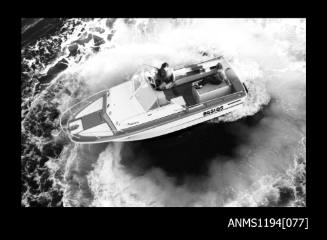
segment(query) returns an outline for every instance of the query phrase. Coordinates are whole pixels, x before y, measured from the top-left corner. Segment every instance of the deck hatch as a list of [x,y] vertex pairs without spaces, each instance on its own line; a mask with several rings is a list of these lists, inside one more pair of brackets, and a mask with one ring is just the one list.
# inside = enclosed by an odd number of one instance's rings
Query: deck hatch
[[87,115],[82,118],[82,122],[84,130],[94,127],[104,122],[104,120],[102,116],[101,117],[102,111],[98,111]]

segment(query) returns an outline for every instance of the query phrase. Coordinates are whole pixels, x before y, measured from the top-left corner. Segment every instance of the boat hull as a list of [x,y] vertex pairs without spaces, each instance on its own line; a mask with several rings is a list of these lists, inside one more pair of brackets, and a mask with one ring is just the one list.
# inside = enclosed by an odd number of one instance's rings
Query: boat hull
[[[110,142],[119,142],[134,141],[152,138],[160,136],[184,129],[192,126],[198,124],[205,122],[212,119],[220,117],[237,109],[241,108],[245,99],[245,95],[231,101],[227,101],[212,105],[210,107],[200,106],[195,106],[194,109],[190,109],[176,117],[176,119],[172,119],[168,121],[160,123],[160,122],[153,123],[153,126],[149,126],[139,130],[132,130],[121,132],[117,132],[113,135],[102,138],[82,138],[68,132],[68,136],[73,142],[85,144],[97,143]],[[68,123],[72,121],[70,120]]]
[[[133,99],[133,95],[126,94],[130,87],[128,82],[122,84],[107,90],[99,92],[80,102],[69,109],[63,115],[60,121],[62,127],[72,141],[78,143],[86,144],[108,142],[117,142],[134,141],[157,137],[187,128],[194,125],[222,116],[243,106],[247,93],[246,89],[229,65],[221,58],[212,60],[212,64],[216,64],[217,59],[224,63],[225,71],[229,84],[223,83],[215,86],[206,85],[198,91],[192,86],[192,95],[196,100],[196,104],[180,103],[175,100],[181,97],[172,98],[168,105],[151,110],[142,113],[142,108],[135,103],[133,106],[128,100]],[[191,84],[193,80],[202,78],[204,74],[214,73],[214,68],[208,64],[208,62],[202,65],[207,66],[193,76],[186,72],[187,76],[179,79],[181,84]],[[149,96],[144,103],[149,100],[151,96]],[[206,90],[208,86],[210,91]],[[198,66],[194,69],[197,71]],[[134,118],[130,116],[138,116]]]

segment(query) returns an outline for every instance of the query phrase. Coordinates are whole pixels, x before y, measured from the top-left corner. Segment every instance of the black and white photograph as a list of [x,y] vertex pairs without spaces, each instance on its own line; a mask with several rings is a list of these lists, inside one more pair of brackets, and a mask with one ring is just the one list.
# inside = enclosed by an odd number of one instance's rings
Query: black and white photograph
[[21,207],[187,207],[236,208],[261,207],[306,208],[306,18],[182,18],[21,18]]

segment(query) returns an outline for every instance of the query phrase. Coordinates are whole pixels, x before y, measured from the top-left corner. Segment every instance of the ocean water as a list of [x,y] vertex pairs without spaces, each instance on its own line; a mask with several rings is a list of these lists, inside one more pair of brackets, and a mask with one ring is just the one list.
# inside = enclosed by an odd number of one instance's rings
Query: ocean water
[[[201,19],[72,19],[64,20],[60,29],[22,47],[22,148],[22,206],[212,206],[216,207],[231,206],[305,206],[306,188],[306,28],[306,19]],[[59,116],[71,105],[96,92],[116,85],[129,79],[142,64],[160,66],[162,62],[178,65],[199,62],[222,54],[232,65],[236,72],[249,88],[249,96],[243,108],[220,118],[162,137],[142,141],[123,143],[105,143],[89,145],[81,145],[70,142],[64,134],[60,133]],[[36,19],[33,26],[23,28],[28,29],[38,24]]]

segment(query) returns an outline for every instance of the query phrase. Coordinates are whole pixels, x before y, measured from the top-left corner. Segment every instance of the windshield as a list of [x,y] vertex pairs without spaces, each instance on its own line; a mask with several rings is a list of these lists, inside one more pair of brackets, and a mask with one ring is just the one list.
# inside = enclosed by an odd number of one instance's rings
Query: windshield
[[155,85],[155,80],[157,72],[158,69],[154,67],[145,65],[144,65],[133,75],[132,79],[133,83],[133,92],[135,95],[135,92],[139,90],[141,86],[142,87],[144,88],[147,87],[149,84],[154,85]]
[[143,75],[143,71],[138,71],[133,75],[132,79],[133,83],[133,92],[135,95],[135,92],[139,90],[141,86],[143,87],[147,84],[146,80],[145,80]]
[[155,90],[150,86],[151,81],[149,79],[145,80],[151,75],[147,74],[150,72],[143,68],[141,70],[136,72],[132,78],[133,84],[133,95],[141,105],[146,112],[153,108],[157,107],[157,97],[155,93]]
[[133,82],[134,86],[134,92],[138,90],[138,89],[141,85],[141,81],[140,77],[135,77],[134,80],[134,84]]

